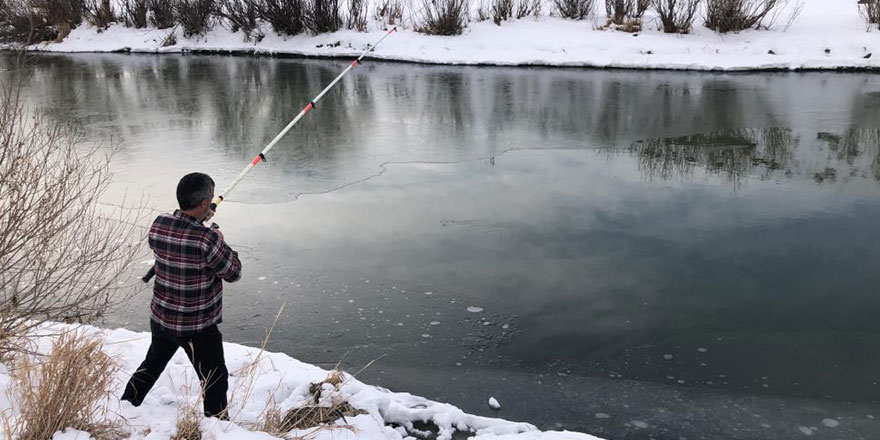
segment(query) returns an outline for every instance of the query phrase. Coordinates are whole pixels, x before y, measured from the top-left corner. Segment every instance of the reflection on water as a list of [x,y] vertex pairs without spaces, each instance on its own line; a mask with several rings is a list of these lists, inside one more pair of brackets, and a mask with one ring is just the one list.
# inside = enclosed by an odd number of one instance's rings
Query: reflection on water
[[[614,438],[787,438],[804,435],[798,426],[820,426],[812,438],[872,438],[880,429],[868,415],[880,417],[876,390],[880,360],[876,261],[880,261],[880,244],[872,232],[880,220],[880,76],[861,74],[725,74],[425,66],[367,63],[346,77],[238,188],[217,217],[246,261],[246,277],[227,291],[225,334],[233,341],[255,342],[263,337],[263,317],[274,315],[281,300],[289,303],[271,346],[307,361],[333,365],[344,356],[355,370],[382,354],[388,355],[362,375],[363,380],[452,402],[476,413],[494,415],[485,405],[488,392],[503,400],[502,416],[556,428],[580,429]],[[194,168],[210,172],[221,187],[343,67],[344,62],[234,57],[98,55],[37,56],[27,99],[61,121],[79,122],[90,142],[113,139],[121,148],[114,161],[118,191],[146,192],[161,210],[172,207],[176,178]],[[108,321],[143,330],[147,296]],[[835,430],[823,428],[822,418],[841,418]]]

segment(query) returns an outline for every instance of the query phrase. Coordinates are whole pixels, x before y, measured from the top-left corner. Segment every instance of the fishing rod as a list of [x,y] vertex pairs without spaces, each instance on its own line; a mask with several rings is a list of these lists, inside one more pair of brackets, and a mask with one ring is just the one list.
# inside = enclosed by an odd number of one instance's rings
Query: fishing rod
[[[308,113],[316,108],[317,102],[345,76],[348,72],[361,63],[361,62],[369,52],[374,51],[377,46],[398,29],[394,27],[386,33],[374,44],[369,46],[354,60],[329,84],[300,111],[258,154],[221,193],[214,198],[210,206],[211,211],[216,211],[217,207],[223,202],[228,195],[247,174],[257,165],[261,162],[267,162],[266,154]],[[141,280],[146,284],[155,274],[155,264]],[[217,228],[216,224],[212,224],[211,228]]]

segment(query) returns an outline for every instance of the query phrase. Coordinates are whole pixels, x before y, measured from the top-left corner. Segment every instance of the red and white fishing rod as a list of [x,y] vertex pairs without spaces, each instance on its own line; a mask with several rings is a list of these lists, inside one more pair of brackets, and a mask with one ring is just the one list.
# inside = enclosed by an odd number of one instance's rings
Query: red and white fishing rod
[[220,194],[215,197],[211,206],[212,210],[216,210],[217,206],[224,201],[225,198],[246,175],[261,161],[266,161],[266,155],[286,134],[291,129],[308,113],[316,108],[317,102],[345,76],[348,72],[361,63],[361,61],[369,52],[374,50],[380,43],[397,30],[395,26],[385,34],[375,43],[367,48],[358,58],[354,60],[328,85],[302,109],[300,113],[289,122],[287,126],[272,139],[264,148],[240,173]]
[[[266,161],[266,155],[306,114],[315,109],[318,101],[344,77],[348,72],[361,63],[361,60],[370,52],[374,50],[380,43],[397,30],[395,26],[382,36],[377,42],[372,45],[367,47],[359,57],[354,60],[329,84],[302,109],[259,153],[220,194],[216,196],[211,205],[211,210],[216,211],[217,207],[223,202],[225,198],[246,175],[261,161]],[[155,264],[142,279],[146,284],[155,274]]]

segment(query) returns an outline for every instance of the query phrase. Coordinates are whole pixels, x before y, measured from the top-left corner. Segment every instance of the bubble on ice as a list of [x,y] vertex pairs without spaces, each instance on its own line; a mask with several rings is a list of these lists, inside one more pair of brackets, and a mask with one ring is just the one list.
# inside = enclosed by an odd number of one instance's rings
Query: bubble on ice
[[431,326],[436,326],[442,324],[438,321],[433,321],[431,322],[430,323]]
[[638,420],[637,420],[630,422],[630,423],[637,428],[642,429],[644,429],[648,427],[649,426],[646,422]]
[[666,360],[671,360],[675,357],[671,354],[664,354],[663,357]]
[[822,420],[824,426],[833,428],[839,426],[839,421],[835,419],[830,418],[826,418]]
[[813,430],[811,428],[804,426],[798,426],[798,429],[805,435],[810,436],[813,434]]
[[433,292],[429,291],[425,292],[424,293],[424,294],[429,296],[433,294]]
[[501,406],[497,399],[493,397],[489,397],[488,404],[491,408],[495,410],[500,410]]
[[259,280],[261,281],[266,279],[266,277],[264,276],[260,276],[262,277],[258,277],[258,281]]
[[708,350],[706,348],[700,347],[701,348],[697,348],[697,351],[701,353],[706,353]]
[[594,417],[597,419],[609,419],[610,417],[610,415],[606,413],[598,412],[599,413],[595,413]]
[[483,312],[484,309],[480,307],[473,306],[469,306],[466,310],[471,313],[478,313]]
[[431,338],[431,335],[426,333],[421,335],[423,339],[424,338]]

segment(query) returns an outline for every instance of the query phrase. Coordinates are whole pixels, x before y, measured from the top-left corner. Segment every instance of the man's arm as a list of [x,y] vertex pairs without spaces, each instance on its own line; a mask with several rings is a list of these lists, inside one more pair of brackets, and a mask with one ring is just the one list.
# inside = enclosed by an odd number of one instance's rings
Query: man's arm
[[222,236],[217,230],[211,229],[208,233],[209,246],[206,255],[206,260],[209,268],[214,272],[216,276],[228,282],[234,282],[239,280],[241,276],[241,264],[237,252],[231,249],[225,242]]

